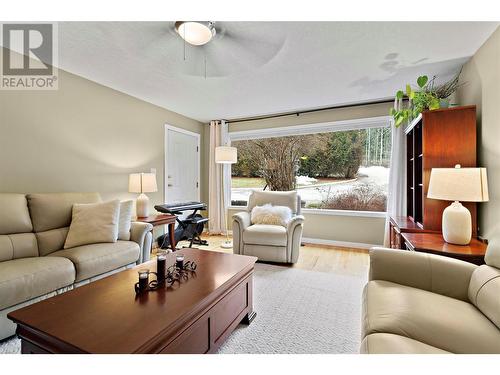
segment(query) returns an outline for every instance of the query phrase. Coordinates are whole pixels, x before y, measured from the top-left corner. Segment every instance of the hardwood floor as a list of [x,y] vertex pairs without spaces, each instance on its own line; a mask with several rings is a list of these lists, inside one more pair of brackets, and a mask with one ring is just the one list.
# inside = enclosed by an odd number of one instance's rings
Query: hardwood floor
[[[356,276],[363,276],[368,274],[369,261],[368,250],[356,248],[347,248],[308,244],[301,246],[298,263],[291,265],[278,264],[283,266],[322,272],[330,272],[340,274],[346,274]],[[199,246],[200,249],[223,252],[232,253],[232,249],[224,249],[220,246],[226,237],[222,236],[210,236],[206,235],[202,237],[207,240],[209,244],[208,246]],[[180,242],[178,247],[186,246],[187,242]]]

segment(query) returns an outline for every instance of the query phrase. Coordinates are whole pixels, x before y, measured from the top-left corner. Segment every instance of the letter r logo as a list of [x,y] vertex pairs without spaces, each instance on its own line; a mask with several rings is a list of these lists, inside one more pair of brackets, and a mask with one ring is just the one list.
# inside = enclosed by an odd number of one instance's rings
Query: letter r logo
[[[52,66],[53,62],[53,24],[2,24],[3,60],[3,75],[52,75],[53,70]],[[12,57],[11,50],[22,52],[22,63],[17,62]]]

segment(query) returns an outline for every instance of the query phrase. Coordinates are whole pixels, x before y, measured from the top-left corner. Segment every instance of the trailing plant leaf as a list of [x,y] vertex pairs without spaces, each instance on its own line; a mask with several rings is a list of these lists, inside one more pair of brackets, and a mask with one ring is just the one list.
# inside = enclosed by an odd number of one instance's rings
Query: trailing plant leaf
[[411,95],[412,91],[411,87],[408,83],[406,86],[406,95],[409,97]]
[[404,94],[402,90],[399,90],[398,92],[397,90],[396,97],[398,100],[403,98]]
[[423,76],[419,76],[417,79],[417,83],[420,88],[424,88],[428,81],[428,76],[424,75]]
[[440,101],[439,99],[434,97],[434,98],[431,99],[429,105],[429,109],[432,110],[439,109],[440,107]]

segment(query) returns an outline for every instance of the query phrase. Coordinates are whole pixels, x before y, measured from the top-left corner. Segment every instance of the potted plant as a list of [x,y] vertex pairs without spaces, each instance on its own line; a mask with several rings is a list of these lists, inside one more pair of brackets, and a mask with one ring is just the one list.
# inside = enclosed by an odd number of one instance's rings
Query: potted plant
[[[430,81],[426,75],[419,76],[416,81],[419,89],[413,90],[410,84],[406,84],[406,92],[400,90],[396,93],[394,105],[389,114],[393,116],[395,126],[398,127],[402,124],[410,122],[413,118],[417,117],[420,113],[426,110],[433,110],[441,108],[446,108],[450,105],[448,98],[462,85],[458,83],[461,69],[451,80],[439,86],[435,87],[436,75]],[[405,104],[403,100],[406,94],[408,100]]]

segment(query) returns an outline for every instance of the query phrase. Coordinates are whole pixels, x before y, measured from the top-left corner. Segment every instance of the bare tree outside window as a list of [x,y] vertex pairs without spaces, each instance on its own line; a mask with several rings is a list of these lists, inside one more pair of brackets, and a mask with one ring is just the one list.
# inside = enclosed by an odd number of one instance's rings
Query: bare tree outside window
[[305,153],[306,140],[307,136],[293,136],[287,137],[261,139],[249,141],[253,152],[252,157],[258,161],[258,174],[264,179],[268,189],[274,191],[287,191],[296,189],[296,177],[299,166],[300,158]]

